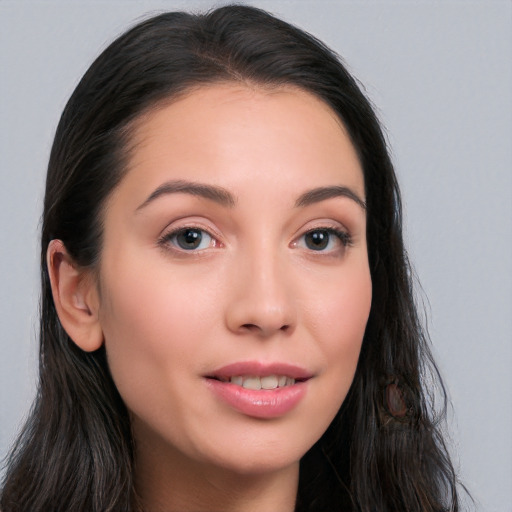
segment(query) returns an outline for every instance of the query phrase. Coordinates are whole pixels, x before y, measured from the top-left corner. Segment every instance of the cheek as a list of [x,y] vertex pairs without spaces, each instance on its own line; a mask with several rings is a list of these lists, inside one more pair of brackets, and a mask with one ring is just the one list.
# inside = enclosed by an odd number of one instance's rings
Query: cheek
[[308,331],[307,337],[311,342],[307,350],[311,350],[312,358],[318,356],[318,378],[310,380],[310,393],[311,399],[308,403],[307,422],[307,430],[311,436],[312,443],[319,439],[326,430],[339,410],[351,386],[357,366],[364,334],[371,306],[372,292],[371,279],[366,259],[361,259],[331,273],[323,279],[313,279],[301,290],[303,302],[303,323]]
[[175,350],[184,344],[175,341],[183,338],[184,332],[192,342],[203,324],[207,323],[212,315],[211,306],[214,302],[201,291],[208,288],[183,277],[179,272],[170,272],[162,265],[163,269],[155,265],[150,267],[133,265],[126,269],[120,268],[109,273],[109,279],[105,287],[106,292],[102,299],[102,323],[106,340],[113,348],[119,342],[126,348],[138,349],[145,354],[153,351],[170,350],[175,354]]
[[311,308],[311,328],[322,352],[324,367],[324,382],[326,395],[331,397],[332,401],[333,415],[339,409],[351,385],[357,365],[371,306],[372,292],[372,285],[369,270],[365,264],[360,267],[345,273],[336,279],[332,279],[322,294],[318,295]]
[[358,354],[366,326],[371,306],[372,294],[372,286],[370,274],[367,264],[362,263],[351,267],[337,276],[325,281],[324,285],[315,293],[310,295],[315,298],[311,301],[311,307],[309,311],[312,327],[319,333],[318,338],[325,346],[326,352],[347,351],[354,351]]
[[[120,268],[108,274],[109,278],[104,287],[106,291],[102,299],[101,318],[110,370],[120,393],[130,409],[138,409],[141,405],[156,400],[156,390],[169,393],[176,387],[181,385],[182,376],[191,371],[205,333],[214,321],[212,309],[206,311],[204,305],[212,302],[203,297],[193,285],[189,289],[186,282],[177,282],[176,277],[172,277],[155,267],[135,272]],[[129,279],[120,278],[129,275]]]

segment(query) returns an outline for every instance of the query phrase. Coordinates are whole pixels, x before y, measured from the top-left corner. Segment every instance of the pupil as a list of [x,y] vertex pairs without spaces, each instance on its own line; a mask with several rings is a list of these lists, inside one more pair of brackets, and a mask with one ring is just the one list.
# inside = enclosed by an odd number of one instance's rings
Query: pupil
[[196,229],[187,229],[180,233],[177,237],[177,241],[181,248],[186,249],[192,249],[197,248],[200,244],[202,239],[202,235],[200,231]]
[[321,250],[326,248],[328,244],[329,240],[329,233],[324,230],[316,230],[318,231],[313,231],[307,234],[305,238],[306,244],[309,249],[316,250]]

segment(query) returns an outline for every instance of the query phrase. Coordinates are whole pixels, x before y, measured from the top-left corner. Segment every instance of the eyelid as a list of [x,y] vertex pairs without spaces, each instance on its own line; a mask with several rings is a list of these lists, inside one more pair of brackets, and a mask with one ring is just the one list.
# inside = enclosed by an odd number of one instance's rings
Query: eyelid
[[320,218],[307,222],[305,222],[296,232],[293,239],[297,239],[307,233],[312,231],[319,230],[329,230],[335,232],[340,232],[345,233],[351,236],[351,230],[343,223],[339,221],[335,220],[331,218]]
[[[157,241],[157,245],[161,247],[179,254],[190,255],[197,255],[211,248],[223,247],[220,234],[210,226],[206,226],[201,221],[190,219],[181,219],[171,223],[162,231]],[[176,236],[181,232],[188,229],[195,230],[204,232],[211,238],[214,244],[208,247],[203,249],[187,250],[179,247],[175,244],[171,244],[171,239]]]
[[302,239],[309,234],[316,231],[326,231],[331,235],[337,237],[340,247],[328,250],[316,250],[306,247],[303,248],[310,253],[315,253],[319,256],[326,256],[331,255],[341,248],[343,252],[349,247],[353,245],[352,235],[348,229],[340,223],[332,220],[320,220],[308,225],[292,240],[292,247],[299,247],[299,244]]

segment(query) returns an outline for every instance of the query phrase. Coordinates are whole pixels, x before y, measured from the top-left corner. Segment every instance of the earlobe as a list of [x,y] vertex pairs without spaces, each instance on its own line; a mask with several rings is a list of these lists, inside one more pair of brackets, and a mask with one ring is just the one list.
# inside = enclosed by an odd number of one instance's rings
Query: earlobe
[[47,255],[47,263],[55,307],[61,323],[63,327],[75,344],[83,350],[88,352],[96,350],[103,344],[103,334],[99,320],[98,312],[99,308],[99,300],[95,281],[89,272],[78,267],[69,255],[61,240],[52,240],[48,246]]

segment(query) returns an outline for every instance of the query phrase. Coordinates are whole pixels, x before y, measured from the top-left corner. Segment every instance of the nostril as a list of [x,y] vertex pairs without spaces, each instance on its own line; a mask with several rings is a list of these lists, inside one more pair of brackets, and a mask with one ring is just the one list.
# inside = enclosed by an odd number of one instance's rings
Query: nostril
[[[250,323],[246,323],[241,326],[242,329],[252,332],[260,332],[264,333],[268,330],[255,324]],[[274,330],[275,329],[270,329],[267,331],[273,331],[275,332],[279,330],[285,332],[289,330],[291,326],[289,324],[285,324],[280,327]]]
[[247,324],[243,324],[241,327],[250,331],[256,330],[260,330],[260,328],[254,324],[246,323]]

